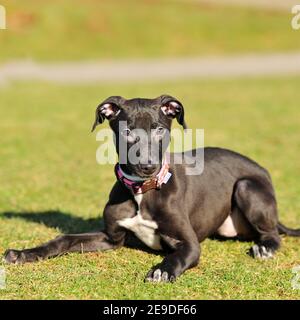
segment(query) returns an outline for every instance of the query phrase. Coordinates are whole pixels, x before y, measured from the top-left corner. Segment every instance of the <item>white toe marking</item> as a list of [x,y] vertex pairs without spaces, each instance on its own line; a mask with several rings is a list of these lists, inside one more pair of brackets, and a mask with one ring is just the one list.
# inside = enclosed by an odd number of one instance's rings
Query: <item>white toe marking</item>
[[165,272],[163,272],[161,277],[162,281],[167,281],[168,279],[168,274],[165,270]]
[[257,245],[254,245],[252,248],[254,257],[260,257],[260,253],[259,248]]
[[162,270],[158,269],[154,271],[153,276],[153,281],[155,281],[159,282],[161,279],[161,271]]
[[269,249],[268,249],[264,246],[255,245],[252,247],[253,255],[256,258],[264,259],[268,259],[273,257],[273,251]]
[[273,256],[273,254],[271,250],[269,250],[264,246],[261,247],[262,251],[261,258],[264,259],[272,258]]

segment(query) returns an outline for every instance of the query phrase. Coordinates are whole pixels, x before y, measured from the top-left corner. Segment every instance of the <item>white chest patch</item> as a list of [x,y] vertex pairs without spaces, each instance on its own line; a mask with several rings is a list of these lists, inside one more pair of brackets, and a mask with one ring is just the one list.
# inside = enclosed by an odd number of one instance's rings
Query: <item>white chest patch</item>
[[137,215],[131,218],[125,218],[118,221],[119,225],[131,231],[142,241],[149,247],[155,250],[159,250],[162,249],[160,243],[160,235],[156,234],[156,230],[158,226],[156,222],[152,220],[147,220],[143,218],[139,210],[143,195],[138,193],[135,197],[138,207]]

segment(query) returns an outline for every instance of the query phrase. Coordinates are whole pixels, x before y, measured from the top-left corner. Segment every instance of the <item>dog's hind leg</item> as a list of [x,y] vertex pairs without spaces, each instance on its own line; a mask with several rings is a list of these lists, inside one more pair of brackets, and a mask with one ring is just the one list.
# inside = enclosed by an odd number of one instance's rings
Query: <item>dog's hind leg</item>
[[62,235],[46,243],[34,248],[21,250],[17,250],[9,249],[5,252],[4,257],[5,262],[10,263],[18,264],[28,262],[32,262],[56,256],[69,252],[84,252],[101,251],[110,249],[114,249],[121,246],[124,242],[124,239],[122,238],[117,242],[112,242],[106,233],[102,232],[94,232],[96,233],[73,234],[68,234]]
[[256,258],[263,258],[261,259],[271,258],[276,250],[280,247],[280,239],[277,226],[278,225],[277,206],[274,191],[271,183],[267,178],[261,177],[248,177],[240,180],[236,183],[233,196],[233,205],[236,205],[239,209],[241,211],[257,233],[256,243],[250,250],[250,255]]

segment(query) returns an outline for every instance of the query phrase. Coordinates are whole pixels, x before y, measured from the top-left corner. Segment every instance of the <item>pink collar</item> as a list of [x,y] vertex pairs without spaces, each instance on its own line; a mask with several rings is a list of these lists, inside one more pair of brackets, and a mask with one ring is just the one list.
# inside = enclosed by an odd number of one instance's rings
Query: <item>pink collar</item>
[[152,189],[160,189],[162,184],[167,183],[172,174],[169,171],[169,165],[166,157],[165,156],[161,169],[157,175],[151,179],[143,180],[135,176],[130,176],[124,173],[120,166],[119,162],[115,165],[115,173],[118,180],[122,183],[134,194],[142,194]]

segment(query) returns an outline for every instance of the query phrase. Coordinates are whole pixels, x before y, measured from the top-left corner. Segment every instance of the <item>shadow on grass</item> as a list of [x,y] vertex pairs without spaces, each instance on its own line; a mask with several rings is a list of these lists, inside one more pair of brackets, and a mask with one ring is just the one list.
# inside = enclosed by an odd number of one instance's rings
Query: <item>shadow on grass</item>
[[[42,224],[48,227],[58,229],[62,233],[76,233],[93,232],[102,231],[104,228],[104,221],[102,217],[86,219],[64,212],[57,210],[51,210],[47,211],[34,212],[30,211],[15,212],[9,211],[0,213],[0,218],[3,217],[7,219],[18,219],[20,218],[28,221],[37,223]],[[138,239],[129,233],[126,242],[126,247],[127,247],[147,252],[158,255],[162,255],[159,252],[152,250],[146,246]]]
[[84,219],[80,217],[75,216],[69,213],[62,212],[57,210],[48,210],[50,211],[33,212],[29,211],[25,212],[4,212],[0,214],[0,216],[10,219],[19,218],[32,222],[42,224],[48,227],[57,229],[63,233],[78,233],[96,231],[101,231],[104,227],[104,223],[102,217],[96,218]]

